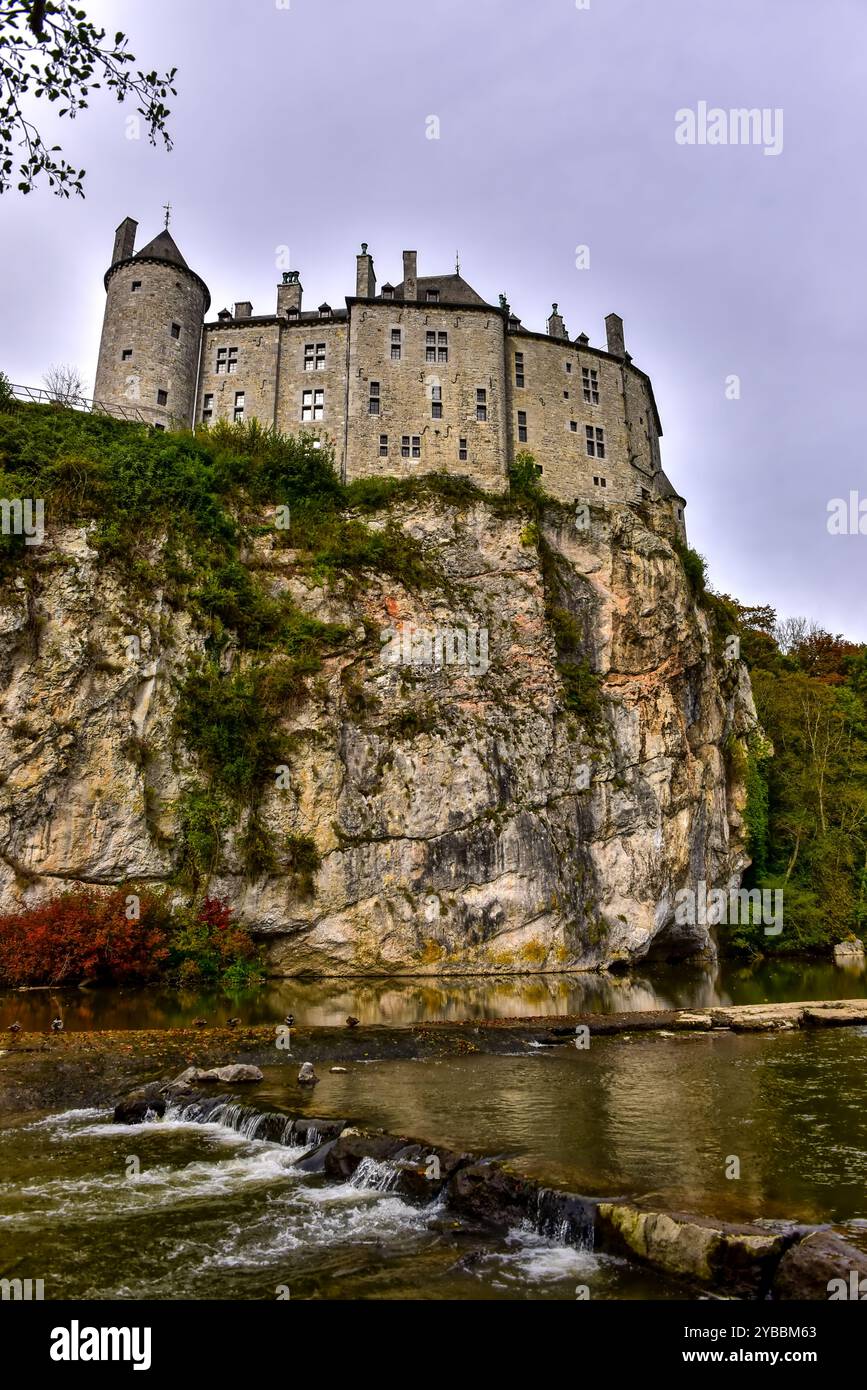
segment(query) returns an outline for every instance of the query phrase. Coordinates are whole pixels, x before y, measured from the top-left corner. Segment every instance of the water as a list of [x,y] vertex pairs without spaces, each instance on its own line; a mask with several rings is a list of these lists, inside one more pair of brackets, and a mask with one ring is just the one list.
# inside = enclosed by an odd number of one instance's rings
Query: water
[[726,963],[711,970],[686,966],[654,968],[625,975],[555,975],[296,980],[269,981],[260,991],[228,997],[216,991],[175,991],[160,987],[0,991],[0,1031],[16,1020],[26,1029],[45,1030],[59,1011],[68,1030],[189,1027],[198,1016],[218,1024],[235,1015],[248,1024],[271,1023],[293,1012],[298,1026],[336,1026],[353,1014],[363,1023],[402,1026],[447,1019],[501,1018],[587,1012],[613,1012],[863,996],[867,991],[865,972],[842,969],[827,961],[797,961],[765,961],[751,967]]
[[[294,1298],[574,1299],[577,1285],[588,1285],[593,1298],[684,1297],[683,1286],[526,1229],[487,1237],[458,1229],[448,1211],[414,1206],[396,1194],[388,1165],[368,1163],[346,1184],[298,1169],[304,1149],[263,1142],[247,1110],[224,1110],[224,1124],[195,1124],[179,1115],[147,1126],[117,1126],[101,1111],[34,1117],[0,1129],[0,1274],[45,1279],[47,1298],[275,1298],[283,1288]],[[571,1047],[510,1057],[474,1055],[439,1060],[351,1063],[344,1075],[318,1065],[321,1080],[312,1096],[295,1084],[297,1059],[269,1066],[255,1103],[313,1116],[348,1118],[431,1142],[504,1156],[545,1183],[592,1195],[644,1196],[660,1206],[737,1219],[780,1218],[831,1222],[861,1244],[867,1232],[867,1028],[769,1035],[642,1035],[595,1039],[586,1053]],[[726,1164],[734,1154],[740,1160],[740,1180],[726,1179]]]

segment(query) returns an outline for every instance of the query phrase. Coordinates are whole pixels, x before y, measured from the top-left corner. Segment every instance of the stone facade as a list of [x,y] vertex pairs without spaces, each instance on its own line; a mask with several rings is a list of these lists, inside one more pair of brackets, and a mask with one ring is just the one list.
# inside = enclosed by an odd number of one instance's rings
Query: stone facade
[[501,295],[499,305],[488,304],[456,271],[440,277],[418,276],[416,252],[403,252],[403,282],[377,288],[373,259],[364,243],[356,264],[356,294],[338,308],[303,309],[299,272],[287,272],[278,288],[276,314],[256,317],[246,300],[204,323],[209,297],[204,283],[189,268],[166,230],[137,255],[132,252],[136,224],[128,218],[117,231],[113,263],[106,276],[108,294],[95,397],[106,407],[136,405],[155,425],[255,418],[284,432],[308,431],[331,445],[344,480],[380,475],[413,476],[430,471],[466,475],[488,491],[504,490],[509,461],[524,450],[533,455],[546,491],[566,504],[610,501],[659,506],[673,534],[684,537],[684,501],[662,471],[659,441],[662,432],[651,383],[626,351],[622,319],[613,313],[606,319],[606,349],[592,347],[584,334],[571,341],[555,303],[544,334],[526,330]]

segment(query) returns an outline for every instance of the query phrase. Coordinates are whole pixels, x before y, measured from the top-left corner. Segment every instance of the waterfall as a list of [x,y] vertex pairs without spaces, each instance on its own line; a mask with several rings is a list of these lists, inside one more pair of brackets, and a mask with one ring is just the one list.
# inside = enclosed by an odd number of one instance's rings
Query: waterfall
[[370,1157],[364,1157],[358,1165],[349,1181],[352,1187],[383,1192],[387,1192],[395,1189],[401,1177],[400,1169],[387,1162],[376,1160]]

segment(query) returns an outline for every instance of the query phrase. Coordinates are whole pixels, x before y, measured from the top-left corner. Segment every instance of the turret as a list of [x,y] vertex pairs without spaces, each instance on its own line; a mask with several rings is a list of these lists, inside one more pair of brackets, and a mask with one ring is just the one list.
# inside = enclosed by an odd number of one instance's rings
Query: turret
[[112,263],[105,275],[107,297],[94,393],[96,403],[106,410],[133,415],[161,428],[189,427],[193,422],[203,321],[211,300],[206,284],[187,265],[167,228],[136,254],[134,248],[137,222],[127,217],[116,231]]

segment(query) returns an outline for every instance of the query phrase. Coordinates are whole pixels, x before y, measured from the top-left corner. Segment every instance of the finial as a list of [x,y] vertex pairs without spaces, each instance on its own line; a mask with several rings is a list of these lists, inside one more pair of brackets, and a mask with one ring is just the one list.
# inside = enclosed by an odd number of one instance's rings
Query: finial
[[366,255],[368,250],[368,243],[365,242],[361,243],[361,248],[362,254]]
[[504,308],[508,307],[507,303],[507,299],[505,293],[499,293],[499,302],[501,307]]
[[552,305],[552,312],[555,316],[556,315],[558,311],[558,305],[555,301]]
[[459,252],[460,251],[456,250],[455,273],[459,275],[460,273],[460,267]]
[[162,206],[165,214],[165,229],[168,230],[169,226],[172,209],[170,202],[166,202],[168,203]]

